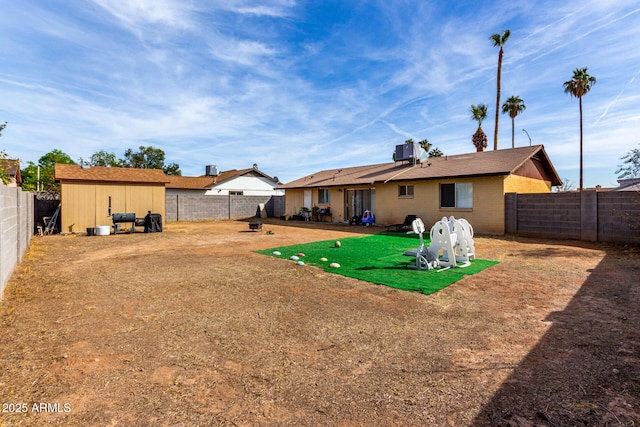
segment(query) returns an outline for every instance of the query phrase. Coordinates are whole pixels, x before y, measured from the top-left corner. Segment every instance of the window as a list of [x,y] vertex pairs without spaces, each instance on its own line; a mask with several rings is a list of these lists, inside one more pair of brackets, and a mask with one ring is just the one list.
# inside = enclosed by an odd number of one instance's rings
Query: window
[[330,190],[326,189],[319,189],[318,192],[318,203],[323,204],[329,204],[330,202]]
[[414,186],[412,185],[399,185],[398,188],[398,196],[401,197],[413,197],[414,195]]
[[473,188],[472,183],[447,183],[445,184],[440,184],[440,208],[473,208]]
[[229,195],[237,196],[241,196],[243,195],[243,191],[229,191]]

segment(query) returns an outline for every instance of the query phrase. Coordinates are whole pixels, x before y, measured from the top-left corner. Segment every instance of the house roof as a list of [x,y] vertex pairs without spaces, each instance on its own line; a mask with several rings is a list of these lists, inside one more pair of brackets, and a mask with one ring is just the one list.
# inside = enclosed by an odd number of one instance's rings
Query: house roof
[[561,181],[542,145],[537,145],[504,150],[477,152],[466,154],[429,158],[422,162],[414,165],[395,162],[353,167],[325,170],[314,173],[288,183],[279,188],[286,189],[354,185],[370,185],[392,181],[423,180],[481,176],[509,175],[514,173],[524,166],[530,160],[534,160],[550,179],[553,185],[561,185]]
[[4,171],[10,178],[15,179],[18,184],[20,183],[21,179],[19,163],[19,160],[11,159],[0,159],[0,170],[4,170]]
[[275,182],[276,180],[255,168],[249,168],[238,170],[234,169],[222,172],[216,176],[209,176],[205,175],[197,177],[168,176],[169,181],[166,187],[173,189],[191,189],[195,190],[200,189],[204,190],[209,189],[235,178],[248,175],[264,177]]
[[625,179],[618,179],[619,187],[612,189],[612,191],[640,191],[640,178],[629,178]]
[[177,189],[182,189],[203,190],[210,189],[214,185],[216,177],[212,176],[193,177],[177,176],[167,176],[168,182],[166,185],[166,188]]
[[147,183],[164,184],[169,182],[168,176],[160,169],[149,169],[127,168],[93,166],[84,168],[79,165],[60,164],[56,162],[54,172],[54,176],[57,181],[81,181],[104,182],[143,183]]

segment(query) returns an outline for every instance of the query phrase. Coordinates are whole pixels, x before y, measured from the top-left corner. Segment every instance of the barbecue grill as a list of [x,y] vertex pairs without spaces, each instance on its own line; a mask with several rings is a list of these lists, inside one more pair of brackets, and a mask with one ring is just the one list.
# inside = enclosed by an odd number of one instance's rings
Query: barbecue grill
[[135,226],[138,225],[142,220],[142,225],[144,225],[144,218],[136,218],[135,213],[112,213],[112,219],[113,223],[114,233],[123,232],[121,224],[126,223],[130,223],[132,228],[124,230],[126,232],[135,232]]

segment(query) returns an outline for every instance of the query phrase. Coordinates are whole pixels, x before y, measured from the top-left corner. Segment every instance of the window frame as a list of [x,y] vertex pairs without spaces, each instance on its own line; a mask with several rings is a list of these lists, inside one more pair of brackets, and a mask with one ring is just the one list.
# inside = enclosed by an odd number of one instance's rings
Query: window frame
[[[413,198],[415,193],[415,189],[413,184],[407,184],[403,185],[402,184],[398,185],[398,197],[401,198]],[[404,187],[404,195],[402,190]]]
[[318,204],[330,204],[330,189],[318,189]]
[[[450,209],[473,210],[473,182],[444,182],[439,184],[439,209]],[[468,195],[469,205],[461,206],[461,197],[466,195]],[[453,203],[453,206],[447,205],[445,206],[443,202]],[[451,192],[450,188],[453,188],[453,194],[449,193]],[[463,186],[466,187],[463,192]],[[444,196],[447,198],[443,200]]]

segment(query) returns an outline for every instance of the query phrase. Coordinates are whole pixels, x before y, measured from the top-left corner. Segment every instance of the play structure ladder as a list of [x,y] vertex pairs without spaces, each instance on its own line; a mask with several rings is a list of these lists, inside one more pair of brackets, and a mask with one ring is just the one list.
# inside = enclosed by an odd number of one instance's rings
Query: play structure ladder
[[52,217],[50,217],[46,222],[45,226],[44,234],[52,234],[56,226],[61,206],[61,204],[59,204],[57,208]]

